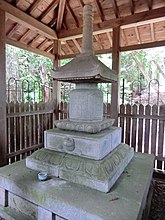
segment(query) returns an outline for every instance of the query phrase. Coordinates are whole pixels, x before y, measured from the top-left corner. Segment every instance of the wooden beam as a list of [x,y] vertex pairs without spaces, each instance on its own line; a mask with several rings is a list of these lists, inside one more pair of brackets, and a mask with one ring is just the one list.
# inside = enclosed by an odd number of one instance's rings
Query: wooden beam
[[66,8],[71,15],[76,25],[76,27],[79,27],[79,23],[78,20],[73,11],[69,4],[69,2],[66,2]]
[[97,42],[100,49],[103,50],[104,49],[102,45],[101,41],[98,35],[94,35],[94,37],[96,41]]
[[154,42],[146,43],[136,45],[126,46],[120,47],[120,50],[121,52],[126,51],[136,50],[143,49],[151,48],[156,47],[165,46],[165,40],[161,41]]
[[112,38],[109,32],[105,33],[107,34],[108,39],[110,43],[110,47],[112,47]]
[[0,22],[1,20],[0,29],[0,125],[1,123],[0,130],[0,166],[2,166],[6,165],[7,161],[6,162],[7,146],[7,134],[6,115],[6,62],[5,43],[5,12],[1,10],[0,11]]
[[116,18],[119,18],[119,12],[116,0],[111,0],[111,1],[114,11]]
[[57,22],[56,30],[58,31],[61,30],[62,24],[64,13],[66,2],[66,0],[60,0],[59,5],[58,13]]
[[6,16],[12,20],[27,28],[31,29],[31,30],[36,32],[37,33],[50,39],[57,39],[57,37],[56,32],[47,26],[37,20],[31,16],[28,15],[19,9],[15,7],[3,0],[1,0],[0,3],[0,9],[6,11]]
[[138,28],[139,27],[135,26],[135,31],[138,43],[139,45],[141,42],[141,41]]
[[17,23],[13,26],[13,27],[7,34],[8,37],[12,37],[16,30],[17,31],[21,25]]
[[121,28],[120,33],[122,40],[123,38],[124,45],[127,45],[128,44],[127,39],[123,28],[122,30]]
[[[110,49],[97,50],[95,51],[95,55],[103,54],[107,54],[112,53],[112,48],[108,48]],[[79,56],[79,53],[75,53],[73,54],[69,54],[65,55],[64,53],[64,55],[60,55],[59,58],[60,60],[64,59],[73,58],[77,56],[78,54]]]
[[33,46],[33,44],[41,37],[38,33],[35,38],[27,45],[32,46]]
[[48,41],[47,37],[37,48],[37,49],[41,49]]
[[37,1],[33,1],[35,2],[28,8],[27,13],[31,14],[36,10],[39,5],[40,4],[44,1],[42,0],[35,0]]
[[147,0],[148,2],[148,6],[149,10],[152,10],[153,4],[153,0]]
[[113,39],[112,56],[112,69],[114,70],[118,77],[118,81],[113,83],[112,83],[111,100],[112,111],[111,112],[111,118],[113,118],[115,119],[115,123],[113,124],[117,125],[118,123],[119,104],[119,81],[120,63],[120,28],[118,27],[113,29]]
[[48,57],[52,59],[54,59],[54,55],[50,53],[48,53],[44,51],[40,50],[36,48],[34,48],[30,46],[25,44],[18,41],[10,40],[12,39],[7,38],[6,41],[7,44],[23,49],[34,53],[39,54],[43,56]]
[[135,8],[134,1],[132,0],[128,1],[130,2],[130,7],[132,16],[133,15],[135,10],[134,6]]
[[30,33],[31,31],[29,28],[20,38],[18,41],[23,42],[26,38],[26,36],[27,38]]
[[51,13],[51,11],[56,9],[59,3],[59,0],[58,0],[54,2],[52,2],[52,3],[41,15],[38,19],[42,21],[49,13],[50,11]]
[[54,47],[54,45],[52,44],[47,48],[45,50],[46,52],[50,52]]
[[[113,19],[101,22],[102,23],[94,24],[93,26],[94,34],[99,31],[103,33],[106,31],[111,31],[113,27],[114,28],[120,26],[122,27],[120,28],[134,27],[134,25],[138,26],[139,25],[147,24],[153,22],[154,20],[158,21],[161,20],[165,20],[165,7],[161,7],[163,8],[153,9],[149,11],[138,13],[124,17],[115,19]],[[82,37],[82,28],[76,28],[71,30],[60,31],[58,34],[58,38],[61,39],[67,40],[72,39],[73,36],[75,38]]]
[[73,41],[76,47],[81,54],[81,48],[79,44],[76,39],[73,39]]
[[98,0],[94,0],[94,1],[96,5],[97,10],[101,19],[101,21],[104,21],[105,20],[103,12],[99,1]]
[[150,25],[151,31],[151,35],[152,41],[155,41],[155,34],[154,27],[154,23],[151,23]]

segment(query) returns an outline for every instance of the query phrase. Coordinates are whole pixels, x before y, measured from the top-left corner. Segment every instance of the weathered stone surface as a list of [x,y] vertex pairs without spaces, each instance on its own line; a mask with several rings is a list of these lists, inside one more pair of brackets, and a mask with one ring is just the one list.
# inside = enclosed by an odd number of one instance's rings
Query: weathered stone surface
[[[36,168],[35,169],[39,171],[47,171],[51,175],[58,174],[57,177],[87,186],[104,192],[108,192],[124,170],[125,168],[131,160],[134,154],[133,149],[128,146],[129,145],[121,144],[103,159],[98,161],[94,160],[73,155],[66,154],[64,153],[60,153],[60,161],[59,158],[59,153],[51,150],[43,149],[37,151],[32,155],[26,159],[26,166],[32,169]],[[50,168],[51,165],[51,170]]]
[[99,160],[103,158],[121,143],[121,128],[115,127],[110,127],[112,128],[99,132],[101,133],[92,134],[86,133],[85,136],[83,132],[76,132],[57,129],[52,129],[45,131],[44,143],[45,147],[46,148],[52,150],[61,152],[65,152],[69,154],[77,155],[83,157]]
[[9,191],[8,198],[9,201],[8,205],[9,207],[18,211],[22,213],[31,218],[31,220],[36,220],[38,215],[38,208],[35,204],[31,203],[28,201],[10,192]]
[[100,122],[94,122],[86,121],[88,122],[71,121],[67,119],[63,119],[65,120],[59,120],[55,121],[55,124],[57,128],[65,130],[76,131],[91,133],[97,133],[108,128],[110,129],[113,124],[115,120],[113,119],[105,119]]
[[101,90],[97,89],[97,84],[86,83],[82,83],[80,84],[76,84],[76,89],[72,90],[70,93],[69,113],[69,120],[74,121],[102,121],[103,119],[103,93]]
[[6,188],[0,188],[0,205],[4,207],[8,205],[8,192],[4,189]]
[[[127,167],[125,172],[123,173],[109,193],[103,193],[93,189],[56,178],[50,178],[46,181],[42,182],[38,181],[37,176],[37,172],[25,167],[24,161],[17,162],[11,165],[1,168],[0,169],[0,187],[4,188],[17,195],[27,200],[56,214],[65,219],[71,220],[75,219],[84,220],[108,220],[112,219],[119,220],[140,220],[141,218],[143,209],[145,205],[145,201],[148,191],[153,172],[154,156],[152,155],[138,153]],[[25,220],[27,218],[16,218],[21,220]],[[0,213],[1,215],[1,208]]]
[[54,218],[52,212],[49,211],[41,207],[38,207],[38,219],[41,220],[55,220],[55,215]]

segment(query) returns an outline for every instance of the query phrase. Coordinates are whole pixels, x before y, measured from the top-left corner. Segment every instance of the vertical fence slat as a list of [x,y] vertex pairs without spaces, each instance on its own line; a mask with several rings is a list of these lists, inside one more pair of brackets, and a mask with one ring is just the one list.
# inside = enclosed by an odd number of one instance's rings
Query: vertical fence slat
[[[157,119],[152,119],[151,132],[151,153],[155,155],[156,155],[156,147],[157,133]],[[154,105],[152,107],[152,114],[153,116],[158,114],[158,106]]]
[[125,118],[124,114],[125,112],[125,105],[121,104],[123,105],[120,105],[120,116],[121,114],[120,119],[120,126],[122,129],[122,142],[124,142],[125,127],[125,122],[124,124]]
[[[145,130],[144,139],[144,153],[149,153],[149,145],[150,141],[149,143],[150,137],[150,119],[145,119],[145,126],[144,130],[145,128],[144,132]],[[145,110],[145,114],[146,116],[150,116],[151,112],[151,107],[150,105],[146,105]]]
[[[126,132],[125,143],[129,145],[130,145],[130,133],[131,121],[131,117],[126,117]],[[132,105],[128,104],[126,106],[126,115],[130,116],[131,114],[131,106]]]
[[[159,125],[158,130],[159,128],[158,139],[158,156],[164,157],[163,156],[163,147],[165,147],[164,140],[164,135],[165,131],[164,130],[165,126],[165,122],[161,120],[159,120]],[[160,107],[160,110],[159,115],[161,116],[165,116],[165,112],[164,108]],[[158,159],[157,164],[157,168],[162,170],[162,165],[163,165],[162,161],[159,161]]]
[[[139,119],[138,134],[138,152],[142,152],[142,148],[143,138],[143,120],[145,119],[141,118]],[[142,116],[144,115],[144,107],[141,103],[139,106],[139,115]]]
[[137,105],[133,105],[132,110],[133,117],[132,122],[132,138],[131,143],[133,144],[130,146],[134,148],[134,151],[136,151],[136,144],[137,130],[137,117],[136,119],[137,113]]

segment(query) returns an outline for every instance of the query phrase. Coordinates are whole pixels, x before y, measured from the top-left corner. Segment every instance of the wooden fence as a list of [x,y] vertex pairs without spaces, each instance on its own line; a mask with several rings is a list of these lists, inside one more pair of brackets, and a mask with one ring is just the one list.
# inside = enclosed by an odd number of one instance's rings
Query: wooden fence
[[[139,152],[151,154],[151,153],[155,155],[155,169],[165,170],[165,107],[161,106],[153,105],[154,106],[146,105],[147,106],[141,105],[125,105],[121,104],[119,111],[119,120],[118,126],[122,127],[122,142],[127,144],[134,148],[135,152]],[[59,118],[64,119],[68,117],[68,108],[66,103],[61,103],[59,109],[60,109]],[[104,104],[104,116],[109,119],[111,112],[111,104]]]
[[49,129],[53,127],[54,106],[54,102],[44,103],[45,102],[39,103],[27,103],[11,102],[7,104],[7,157],[8,163],[14,162],[24,158],[29,155],[36,150],[43,147],[44,130]]
[[[8,150],[7,154],[8,162],[9,163],[22,159],[29,155],[36,150],[43,147],[44,130],[48,129],[53,128],[54,108],[54,103],[41,103],[37,104],[27,103],[14,103],[12,102],[7,104],[7,132]],[[134,148],[135,152],[150,153],[155,154],[155,168],[165,171],[165,110],[164,106],[136,105],[127,105],[120,105],[119,118],[119,126],[122,127],[122,142],[128,144]],[[59,108],[59,112],[58,119],[64,119],[68,118],[68,105],[65,103],[60,103]],[[104,116],[108,118],[111,112],[111,104],[104,104]]]

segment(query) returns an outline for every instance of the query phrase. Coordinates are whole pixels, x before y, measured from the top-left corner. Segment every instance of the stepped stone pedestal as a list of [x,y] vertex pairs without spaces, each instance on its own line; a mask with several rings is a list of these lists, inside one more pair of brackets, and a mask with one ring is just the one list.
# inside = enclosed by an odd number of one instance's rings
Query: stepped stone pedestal
[[[8,220],[68,220],[142,220],[142,215],[146,202],[153,171],[154,156],[152,155],[137,153],[134,157],[109,193],[104,193],[94,189],[57,178],[50,175],[48,179],[44,182],[38,181],[37,176],[38,172],[34,170],[30,169],[25,166],[25,161],[21,161],[5,167],[0,168],[0,216]],[[145,215],[143,219],[144,220],[148,219]]]

